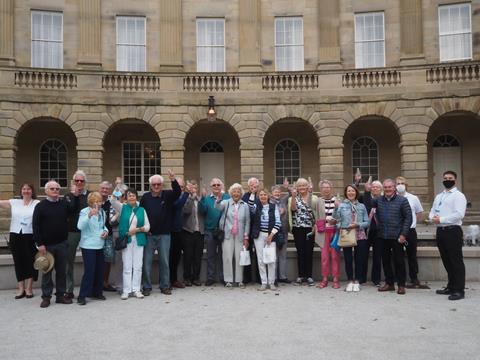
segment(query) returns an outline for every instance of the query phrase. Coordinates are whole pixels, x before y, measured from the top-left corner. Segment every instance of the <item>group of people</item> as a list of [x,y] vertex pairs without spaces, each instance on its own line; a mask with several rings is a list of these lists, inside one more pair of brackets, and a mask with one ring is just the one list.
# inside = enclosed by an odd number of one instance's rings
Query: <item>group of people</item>
[[[143,194],[140,200],[136,190],[128,187],[117,177],[114,186],[108,181],[101,182],[97,191],[87,191],[87,175],[78,169],[73,177],[70,193],[60,198],[60,186],[54,179],[45,184],[45,200],[37,200],[33,184],[22,184],[21,199],[0,200],[0,207],[11,209],[10,245],[14,261],[18,287],[16,299],[33,297],[32,284],[39,275],[33,264],[41,257],[50,256],[53,263],[43,272],[41,280],[42,308],[49,307],[55,286],[56,303],[71,304],[74,297],[74,267],[77,248],[81,248],[84,270],[77,298],[78,305],[85,305],[87,298],[105,301],[104,291],[119,291],[123,300],[133,297],[142,298],[151,294],[153,287],[152,267],[154,255],[158,253],[159,287],[162,294],[171,295],[173,288],[202,285],[200,277],[204,246],[207,254],[206,287],[220,282],[227,288],[244,288],[248,282],[259,282],[259,291],[277,290],[278,283],[290,283],[287,274],[287,236],[292,233],[297,253],[297,277],[294,283],[326,288],[330,280],[334,289],[340,289],[340,255],[343,251],[347,281],[345,292],[358,292],[367,280],[369,252],[373,249],[371,279],[381,292],[396,290],[398,294],[405,294],[406,282],[405,252],[408,259],[410,287],[419,287],[416,224],[423,219],[423,208],[417,196],[407,192],[407,180],[402,177],[365,183],[363,194],[354,183],[344,187],[343,198],[333,195],[333,184],[326,179],[319,182],[319,196],[314,195],[312,182],[300,177],[292,187],[288,182],[268,189],[262,188],[258,179],[250,177],[246,193],[241,184],[235,183],[225,193],[222,181],[216,177],[210,181],[210,191],[203,189],[193,180],[185,182],[168,170],[171,189],[164,189],[164,178],[158,174],[149,178],[150,191]],[[455,187],[456,175],[452,170],[443,174],[445,190],[436,197],[427,220],[437,226],[437,242],[441,257],[448,274],[448,285],[436,293],[449,295],[450,301],[464,298],[465,270],[462,254],[463,237],[461,226],[466,208],[466,197]],[[315,242],[321,249],[321,268],[322,278],[318,284],[313,280],[312,267]],[[176,273],[183,253],[183,278],[179,280]],[[118,273],[114,288],[110,283],[111,273]],[[381,286],[381,268],[383,264],[385,282]],[[55,270],[55,285],[51,277]]]

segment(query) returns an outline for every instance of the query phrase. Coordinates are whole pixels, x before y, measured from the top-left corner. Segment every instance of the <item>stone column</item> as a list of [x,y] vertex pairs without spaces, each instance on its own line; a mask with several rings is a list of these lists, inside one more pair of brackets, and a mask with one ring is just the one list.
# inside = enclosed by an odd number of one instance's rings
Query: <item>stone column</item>
[[318,0],[318,13],[319,35],[318,69],[336,69],[341,68],[341,66],[339,32],[340,21],[339,0]]
[[12,198],[15,194],[15,186],[16,164],[16,158],[17,146],[10,144],[0,144],[0,195],[2,199],[7,199]]
[[103,157],[104,149],[102,145],[79,144],[77,147],[77,168],[82,170],[86,173],[88,180],[89,185],[89,189],[94,190],[98,190],[98,185],[102,181],[103,173]]
[[[334,186],[334,194],[342,194],[344,185],[344,163],[343,144],[327,144],[320,142],[318,147],[319,153],[320,180],[329,180],[333,182]],[[314,184],[315,189],[317,184]]]
[[[170,143],[164,144],[162,141],[161,146],[161,175],[165,177],[167,174],[167,170],[170,169],[178,176],[184,176],[184,155],[185,149],[182,144]],[[169,180],[168,178],[165,178],[165,182]]]
[[182,54],[182,0],[160,0],[160,71],[165,71],[172,72],[183,71]]
[[428,148],[426,139],[424,140],[405,140],[400,143],[401,157],[401,173],[408,181],[409,191],[418,196],[423,203],[427,203],[432,199],[429,199],[428,176]]
[[0,65],[15,65],[14,48],[14,0],[0,0]]
[[239,71],[262,71],[261,58],[261,0],[241,0],[239,3],[239,26],[240,46]]
[[401,40],[401,64],[418,64],[424,62],[423,37],[422,5],[422,0],[400,0],[400,24],[401,32],[400,36]]
[[93,68],[102,68],[101,49],[101,0],[79,0],[79,27],[80,43],[78,59],[78,64],[80,67]]
[[261,182],[264,180],[263,173],[263,146],[261,138],[241,138],[240,152],[241,174],[241,181],[243,186],[246,187],[248,179],[252,177],[258,178]]

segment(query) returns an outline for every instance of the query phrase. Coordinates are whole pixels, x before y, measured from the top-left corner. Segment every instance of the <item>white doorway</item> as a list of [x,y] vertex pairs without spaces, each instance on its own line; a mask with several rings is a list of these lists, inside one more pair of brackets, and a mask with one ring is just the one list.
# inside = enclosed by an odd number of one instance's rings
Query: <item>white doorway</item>
[[225,184],[225,177],[224,154],[223,147],[217,142],[213,141],[209,141],[201,147],[200,156],[200,161],[199,165],[200,169],[200,183],[203,188],[204,185],[207,189],[209,188],[210,180],[215,177],[221,179]]
[[434,141],[433,148],[433,178],[435,195],[444,190],[442,183],[443,179],[443,173],[448,170],[451,170],[457,173],[457,178],[456,185],[460,191],[462,188],[462,170],[461,147],[459,142],[453,135],[441,135]]

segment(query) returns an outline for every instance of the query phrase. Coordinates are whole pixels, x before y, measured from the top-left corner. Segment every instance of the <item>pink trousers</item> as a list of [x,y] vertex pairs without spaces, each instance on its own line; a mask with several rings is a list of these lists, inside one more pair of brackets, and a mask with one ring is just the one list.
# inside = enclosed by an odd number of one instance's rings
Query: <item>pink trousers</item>
[[[327,228],[325,232],[325,239],[324,246],[321,253],[321,268],[323,277],[328,277],[329,275],[333,275],[333,277],[339,279],[340,275],[340,253],[336,250],[330,246],[331,240],[336,230],[335,228]],[[329,271],[331,267],[331,272]]]

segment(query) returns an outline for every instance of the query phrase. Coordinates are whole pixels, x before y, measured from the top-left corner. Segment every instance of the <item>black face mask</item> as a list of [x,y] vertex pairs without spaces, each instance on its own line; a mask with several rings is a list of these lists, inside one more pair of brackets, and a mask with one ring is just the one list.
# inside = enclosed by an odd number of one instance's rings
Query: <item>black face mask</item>
[[444,179],[443,184],[446,189],[450,189],[451,188],[455,185],[455,181],[453,180],[445,180]]

